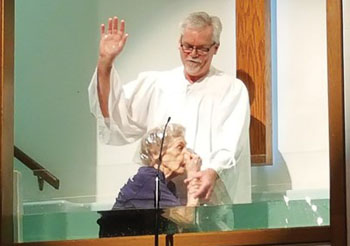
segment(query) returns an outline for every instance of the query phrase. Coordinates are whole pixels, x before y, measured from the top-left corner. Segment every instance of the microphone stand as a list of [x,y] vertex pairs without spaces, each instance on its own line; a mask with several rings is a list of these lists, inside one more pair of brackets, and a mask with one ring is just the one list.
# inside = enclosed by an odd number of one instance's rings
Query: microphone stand
[[155,205],[154,203],[155,209],[155,246],[158,246],[159,244],[159,222],[160,200],[160,187],[159,182],[160,166],[162,162],[162,154],[165,136],[166,129],[171,118],[172,117],[168,117],[167,121],[164,127],[163,134],[161,142],[159,157],[159,164],[158,164],[156,176],[155,181]]

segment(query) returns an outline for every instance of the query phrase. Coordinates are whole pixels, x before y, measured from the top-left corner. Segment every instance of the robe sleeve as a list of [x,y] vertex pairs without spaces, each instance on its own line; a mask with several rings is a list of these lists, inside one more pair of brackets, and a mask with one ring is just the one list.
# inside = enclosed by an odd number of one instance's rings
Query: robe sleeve
[[98,130],[98,134],[101,141],[106,144],[118,145],[122,145],[136,141],[146,132],[147,126],[148,108],[154,88],[155,79],[147,73],[141,73],[137,79],[122,86],[119,76],[114,66],[111,71],[110,80],[110,91],[108,103],[109,118],[104,118],[101,111],[97,91],[97,72],[96,70],[93,76],[89,88],[89,93],[90,109],[93,115],[97,118]]
[[240,80],[236,80],[231,87],[222,98],[214,115],[212,125],[212,151],[209,156],[209,160],[203,160],[203,169],[208,168],[214,169],[218,174],[221,180],[225,185],[226,189],[230,196],[232,202],[237,203],[250,202],[251,179],[250,172],[250,156],[249,135],[250,113],[250,109],[248,92],[245,86]]

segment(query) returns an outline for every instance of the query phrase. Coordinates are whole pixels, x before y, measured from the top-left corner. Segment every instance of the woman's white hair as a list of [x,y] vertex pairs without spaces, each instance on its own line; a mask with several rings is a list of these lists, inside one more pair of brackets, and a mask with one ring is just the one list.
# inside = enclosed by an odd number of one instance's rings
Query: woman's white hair
[[[147,134],[141,139],[140,158],[144,165],[152,165],[158,162],[157,158],[153,158],[159,156],[160,149],[161,145],[161,141],[163,137],[164,127],[157,127],[147,132]],[[174,138],[182,137],[183,139],[185,136],[185,128],[178,124],[169,124],[166,130],[165,135],[163,147],[163,155],[166,150],[169,144]]]
[[204,12],[195,12],[190,14],[180,23],[181,36],[182,35],[183,35],[185,30],[187,27],[194,28],[198,28],[198,29],[207,27],[208,26],[212,26],[213,28],[213,35],[212,39],[216,44],[220,44],[220,36],[222,29],[222,25],[220,20],[219,17],[215,16],[210,16],[208,13]]

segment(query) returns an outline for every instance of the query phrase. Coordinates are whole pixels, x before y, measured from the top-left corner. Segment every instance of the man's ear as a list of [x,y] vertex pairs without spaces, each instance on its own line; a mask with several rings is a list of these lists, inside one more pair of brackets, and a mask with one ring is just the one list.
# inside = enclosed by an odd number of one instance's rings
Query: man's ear
[[181,47],[182,35],[181,35],[178,41],[178,48],[180,51]]
[[214,48],[215,48],[215,50],[214,54],[216,55],[218,51],[220,44],[216,44]]

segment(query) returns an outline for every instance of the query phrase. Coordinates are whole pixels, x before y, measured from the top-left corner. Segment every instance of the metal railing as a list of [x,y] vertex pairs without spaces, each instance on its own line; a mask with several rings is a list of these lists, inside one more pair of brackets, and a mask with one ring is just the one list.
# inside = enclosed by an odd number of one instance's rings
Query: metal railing
[[55,189],[59,189],[60,183],[59,179],[50,172],[36,161],[30,157],[21,150],[18,147],[14,146],[14,157],[20,161],[26,166],[33,171],[33,175],[37,177],[38,181],[39,188],[42,192],[44,185],[44,181],[46,182],[55,188]]

